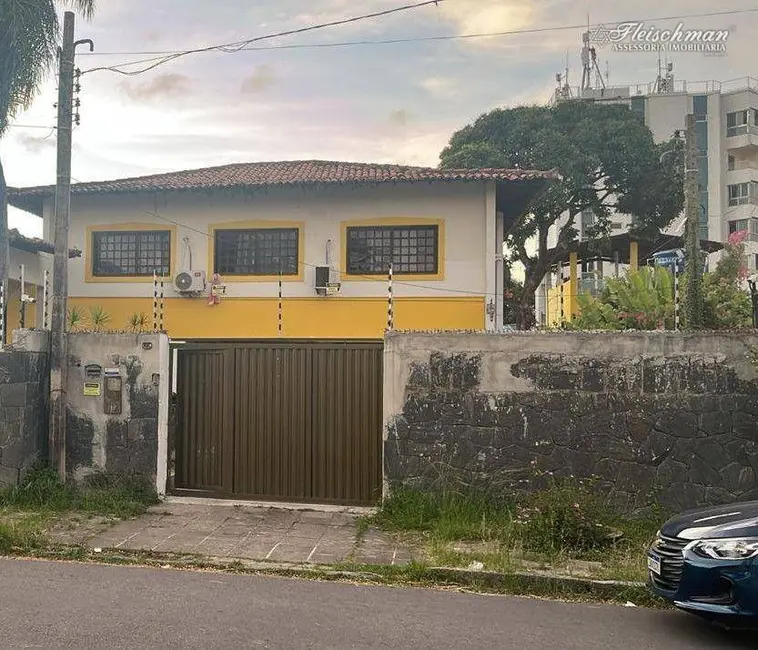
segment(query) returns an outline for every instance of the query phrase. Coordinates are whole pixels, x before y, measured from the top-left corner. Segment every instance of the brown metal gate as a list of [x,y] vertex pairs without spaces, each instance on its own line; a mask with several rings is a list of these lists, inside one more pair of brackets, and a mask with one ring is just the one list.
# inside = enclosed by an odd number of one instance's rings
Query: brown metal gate
[[263,341],[211,345],[199,343],[178,349],[177,376],[178,419],[175,447],[175,492],[351,504],[373,504],[381,497],[382,386],[382,342],[277,342]]

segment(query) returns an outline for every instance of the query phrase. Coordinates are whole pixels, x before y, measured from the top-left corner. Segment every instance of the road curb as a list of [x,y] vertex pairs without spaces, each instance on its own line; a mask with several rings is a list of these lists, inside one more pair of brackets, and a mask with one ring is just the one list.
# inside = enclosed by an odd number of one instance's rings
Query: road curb
[[119,549],[94,549],[83,546],[58,546],[38,549],[18,549],[14,556],[18,558],[80,562],[180,570],[220,571],[229,573],[261,575],[394,586],[413,586],[439,588],[452,588],[475,592],[587,602],[607,602],[660,609],[670,607],[650,592],[644,583],[552,576],[524,573],[503,573],[444,567],[431,567],[416,563],[395,566],[356,564],[332,565],[304,564],[213,557],[191,554],[181,554]]

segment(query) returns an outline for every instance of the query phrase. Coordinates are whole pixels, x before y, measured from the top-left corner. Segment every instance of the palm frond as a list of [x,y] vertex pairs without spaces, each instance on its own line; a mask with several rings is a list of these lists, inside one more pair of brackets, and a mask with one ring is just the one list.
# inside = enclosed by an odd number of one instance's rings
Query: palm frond
[[60,36],[60,27],[57,11],[58,6],[71,6],[86,18],[91,18],[95,7],[95,0],[64,0],[58,3],[53,0],[0,0],[0,137],[4,133],[10,120],[21,110],[27,109],[55,64]]
[[73,6],[74,10],[81,14],[86,19],[90,19],[93,15],[96,3],[96,0],[63,0],[62,3],[65,6]]

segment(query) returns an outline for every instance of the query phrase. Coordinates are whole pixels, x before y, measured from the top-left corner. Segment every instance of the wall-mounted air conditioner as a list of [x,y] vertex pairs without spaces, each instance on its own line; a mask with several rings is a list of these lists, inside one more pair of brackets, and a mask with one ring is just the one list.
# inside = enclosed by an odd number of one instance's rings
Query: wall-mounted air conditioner
[[206,275],[205,271],[192,271],[186,270],[178,273],[174,279],[174,287],[177,292],[183,295],[197,295],[205,292],[206,286]]
[[324,296],[333,296],[339,293],[341,286],[339,274],[337,271],[327,266],[320,266],[315,268],[315,287],[317,295]]

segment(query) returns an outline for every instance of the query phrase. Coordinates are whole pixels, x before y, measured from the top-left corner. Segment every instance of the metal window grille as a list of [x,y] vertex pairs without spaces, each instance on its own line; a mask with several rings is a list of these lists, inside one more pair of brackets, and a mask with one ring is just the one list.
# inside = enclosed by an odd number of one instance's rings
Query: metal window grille
[[226,230],[217,230],[215,234],[214,262],[216,272],[225,275],[293,275],[297,275],[299,262],[299,232],[297,228]]
[[161,275],[168,275],[170,271],[170,231],[102,231],[93,233],[93,275],[98,276],[151,276],[155,272]]
[[439,228],[435,226],[404,226],[348,227],[347,232],[347,274],[385,275],[392,264],[393,275],[414,274],[438,274]]

